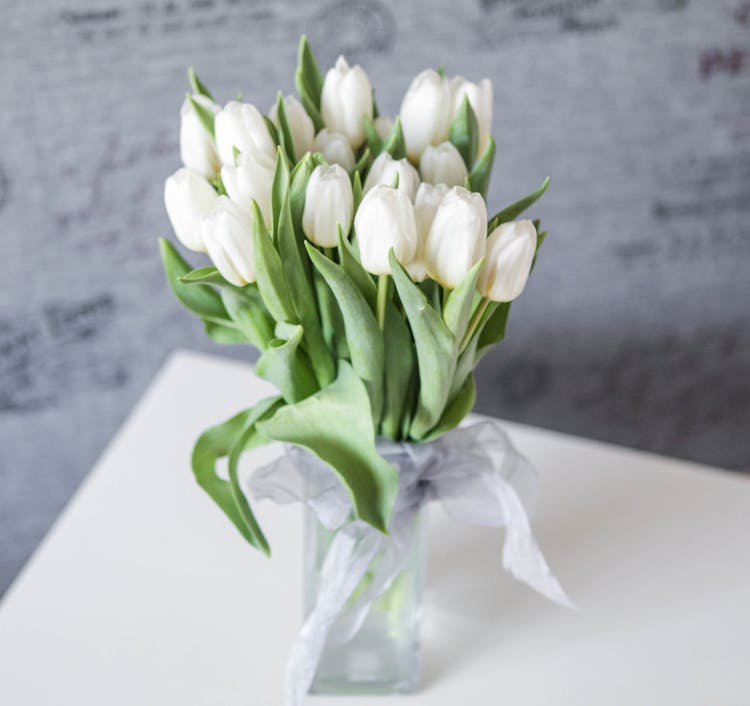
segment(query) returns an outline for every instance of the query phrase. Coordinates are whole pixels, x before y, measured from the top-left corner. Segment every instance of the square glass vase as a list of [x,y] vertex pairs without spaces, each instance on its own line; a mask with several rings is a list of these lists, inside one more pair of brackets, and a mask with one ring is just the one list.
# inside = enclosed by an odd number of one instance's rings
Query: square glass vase
[[[310,694],[363,696],[370,695],[406,694],[418,691],[420,676],[420,638],[426,553],[426,513],[422,509],[416,516],[411,545],[405,567],[382,595],[374,601],[363,623],[352,639],[342,644],[325,644]],[[305,617],[313,609],[317,598],[321,570],[327,551],[337,532],[326,529],[318,520],[313,511],[305,507],[305,565],[304,570],[305,592]],[[350,600],[354,600],[367,586],[379,560],[377,556]],[[335,622],[331,632],[335,632]]]

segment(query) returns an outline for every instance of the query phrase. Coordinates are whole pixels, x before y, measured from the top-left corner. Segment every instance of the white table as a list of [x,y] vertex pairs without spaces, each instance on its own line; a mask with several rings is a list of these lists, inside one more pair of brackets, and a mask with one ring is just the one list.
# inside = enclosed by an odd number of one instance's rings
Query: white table
[[[497,531],[458,525],[438,511],[432,511],[424,644],[424,687],[418,696],[387,699],[309,699],[314,706],[353,704],[595,706],[746,706],[750,701],[750,482],[746,477],[513,424],[506,425],[517,445],[542,470],[542,497],[534,528],[549,562],[580,609],[572,612],[553,606],[500,570],[501,536]],[[188,464],[192,441],[203,430],[271,391],[244,365],[189,353],[176,353],[170,360],[0,605],[0,703],[4,706],[281,706],[284,660],[300,620],[301,520],[300,510],[261,506],[258,513],[275,552],[271,562],[249,548],[194,482]],[[275,452],[267,449],[248,459],[248,465]]]

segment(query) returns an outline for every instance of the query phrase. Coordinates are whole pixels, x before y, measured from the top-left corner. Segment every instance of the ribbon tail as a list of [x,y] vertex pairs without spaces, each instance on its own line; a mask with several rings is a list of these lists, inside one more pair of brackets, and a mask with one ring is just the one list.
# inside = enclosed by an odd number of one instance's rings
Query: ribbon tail
[[354,522],[338,532],[332,542],[322,568],[316,605],[306,620],[293,646],[287,666],[286,681],[286,706],[300,706],[312,685],[329,630],[362,579],[382,544],[377,532],[360,522]]
[[517,579],[525,583],[550,600],[564,607],[572,608],[576,607],[551,571],[532,533],[528,516],[521,500],[513,486],[500,476],[491,474],[487,481],[504,514],[506,526],[506,534],[502,557],[503,567]]

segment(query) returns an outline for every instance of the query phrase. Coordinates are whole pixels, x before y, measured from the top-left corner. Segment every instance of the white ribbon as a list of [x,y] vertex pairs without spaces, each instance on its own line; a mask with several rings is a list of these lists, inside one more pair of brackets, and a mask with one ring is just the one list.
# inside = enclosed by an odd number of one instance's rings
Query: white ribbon
[[[561,606],[574,606],[551,572],[532,533],[529,518],[536,501],[537,473],[527,460],[519,454],[497,421],[486,420],[454,430],[432,442],[423,444],[387,442],[378,444],[378,452],[399,470],[399,489],[387,537],[362,521],[351,519],[352,506],[348,494],[330,468],[316,457],[296,447],[287,447],[287,454],[254,472],[248,482],[249,495],[255,500],[269,499],[280,504],[305,501],[326,528],[337,531],[323,563],[316,605],[307,618],[292,649],[287,668],[286,706],[300,706],[311,685],[325,644],[343,644],[352,639],[362,625],[373,602],[385,593],[405,566],[412,540],[416,512],[426,503],[437,499],[451,516],[467,523],[506,528],[502,564],[513,576]],[[354,601],[346,605],[376,556],[380,557],[370,584]]]

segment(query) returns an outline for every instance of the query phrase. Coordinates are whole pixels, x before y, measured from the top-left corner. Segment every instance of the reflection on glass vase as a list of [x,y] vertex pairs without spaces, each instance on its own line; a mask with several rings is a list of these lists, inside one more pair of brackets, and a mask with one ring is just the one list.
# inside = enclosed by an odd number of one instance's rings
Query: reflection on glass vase
[[[415,515],[413,530],[410,534],[411,544],[404,567],[384,593],[373,602],[361,626],[352,638],[341,644],[342,622],[347,620],[346,607],[333,626],[322,654],[310,693],[317,694],[362,695],[379,695],[415,692],[419,684],[420,658],[420,634],[426,549],[425,532],[425,511],[420,511]],[[337,532],[328,530],[319,522],[314,512],[305,508],[305,614],[309,615],[317,599],[321,570],[328,550]],[[378,554],[347,604],[351,605],[369,586],[383,556]]]

